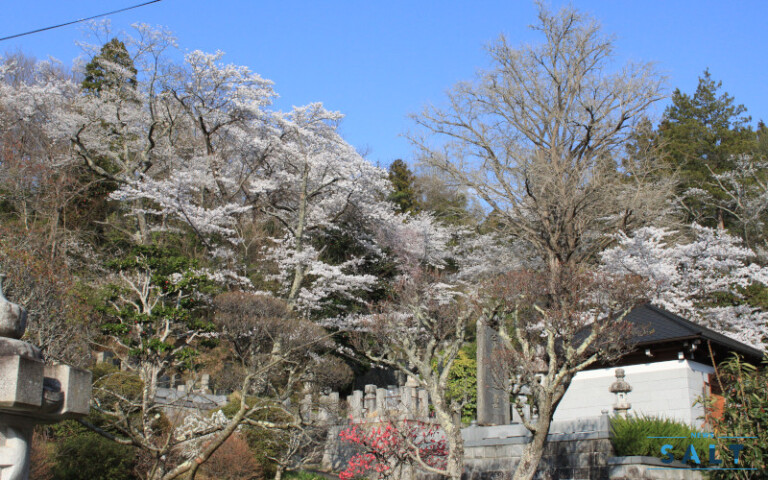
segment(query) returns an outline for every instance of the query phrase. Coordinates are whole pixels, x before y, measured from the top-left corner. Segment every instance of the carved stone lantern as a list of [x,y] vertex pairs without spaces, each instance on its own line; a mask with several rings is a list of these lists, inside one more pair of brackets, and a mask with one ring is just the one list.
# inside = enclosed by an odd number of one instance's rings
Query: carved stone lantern
[[0,480],[27,480],[29,475],[29,456],[34,425],[53,423],[66,419],[88,416],[92,385],[91,372],[66,365],[47,365],[43,362],[41,351],[32,344],[20,340],[26,330],[26,310],[4,298],[2,290],[4,275],[0,275]]
[[628,400],[628,393],[632,391],[632,387],[624,380],[625,376],[625,371],[620,368],[615,370],[616,381],[610,386],[610,391],[616,395],[617,399],[613,407],[616,415],[626,419],[628,410],[632,407]]

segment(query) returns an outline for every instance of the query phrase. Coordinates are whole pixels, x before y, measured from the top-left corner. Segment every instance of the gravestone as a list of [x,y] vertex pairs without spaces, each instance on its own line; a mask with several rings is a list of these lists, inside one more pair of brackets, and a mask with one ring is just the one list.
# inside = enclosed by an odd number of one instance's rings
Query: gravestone
[[387,390],[384,388],[376,388],[376,411],[379,416],[385,416],[387,411],[386,399],[387,395]]
[[358,420],[362,418],[363,414],[363,393],[358,390],[354,390],[351,395],[347,397],[347,401],[350,414],[351,418]]
[[477,424],[482,426],[495,425],[505,425],[510,423],[510,404],[508,391],[509,379],[505,376],[506,371],[499,362],[501,343],[498,332],[491,326],[487,325],[482,318],[477,323]]

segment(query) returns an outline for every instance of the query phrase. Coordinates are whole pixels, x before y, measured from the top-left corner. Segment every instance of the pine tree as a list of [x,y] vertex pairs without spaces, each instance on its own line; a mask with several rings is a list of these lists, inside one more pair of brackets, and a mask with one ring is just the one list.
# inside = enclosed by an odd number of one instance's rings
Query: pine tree
[[115,37],[102,46],[100,53],[94,57],[85,67],[85,77],[82,83],[82,89],[86,92],[98,95],[104,89],[124,88],[137,89],[137,70],[131,57],[124,43]]
[[719,93],[723,82],[713,80],[709,71],[705,70],[693,95],[684,94],[677,88],[672,95],[672,104],[666,110],[658,131],[666,150],[668,162],[678,171],[680,182],[678,191],[688,211],[689,219],[707,225],[725,227],[732,223],[724,209],[716,206],[717,201],[726,201],[724,193],[716,184],[715,176],[733,170],[740,155],[749,154],[755,147],[756,136],[749,125],[751,118],[745,114],[747,109],[744,105],[735,103],[734,98],[725,92]]
[[389,166],[389,179],[393,187],[393,191],[389,196],[389,200],[396,204],[397,208],[400,213],[413,212],[418,211],[418,199],[415,184],[415,177],[405,162],[401,159],[397,159]]

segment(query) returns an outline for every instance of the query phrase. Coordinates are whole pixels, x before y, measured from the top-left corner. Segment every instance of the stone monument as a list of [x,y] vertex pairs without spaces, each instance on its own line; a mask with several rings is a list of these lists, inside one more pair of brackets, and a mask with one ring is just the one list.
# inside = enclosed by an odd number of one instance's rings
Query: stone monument
[[506,425],[510,423],[510,405],[508,389],[509,380],[506,376],[506,370],[499,363],[499,350],[502,344],[498,333],[492,326],[488,324],[481,318],[477,323],[477,423],[482,426],[499,425]]
[[88,415],[92,385],[91,372],[66,365],[45,365],[40,350],[31,344],[20,340],[26,330],[26,310],[6,300],[1,289],[5,275],[0,275],[0,480],[27,480],[29,476],[30,450],[34,425],[53,423],[69,418],[76,418]]
[[632,386],[625,381],[625,373],[624,369],[620,368],[615,371],[616,380],[610,387],[610,391],[616,395],[616,402],[613,407],[616,415],[623,418],[627,418],[627,413],[631,406],[628,400],[628,393],[632,391]]

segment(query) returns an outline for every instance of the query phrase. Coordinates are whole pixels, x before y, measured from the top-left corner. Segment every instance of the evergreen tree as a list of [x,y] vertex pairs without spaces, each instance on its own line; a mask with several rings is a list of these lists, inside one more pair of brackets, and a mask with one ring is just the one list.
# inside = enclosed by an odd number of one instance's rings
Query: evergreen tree
[[[102,103],[112,105],[126,117],[125,112],[137,110],[141,105],[137,92],[137,71],[133,60],[124,43],[115,37],[102,46],[99,54],[95,55],[85,67],[85,74],[80,90],[90,96],[87,100],[97,104]],[[120,183],[117,179],[121,173],[122,168],[117,160],[131,139],[126,138],[125,131],[114,121],[100,121],[94,128],[107,138],[110,152],[93,156],[91,165],[87,163],[81,169],[79,181],[87,187],[84,197],[74,218],[96,225],[99,233],[106,217],[114,210],[114,205],[109,205],[108,196],[117,189]]]
[[137,85],[137,70],[131,57],[124,43],[115,37],[102,46],[100,53],[94,57],[85,67],[85,77],[81,84],[83,91],[97,95],[105,89],[128,88],[135,90]]
[[415,183],[415,177],[405,162],[401,159],[397,159],[389,166],[389,179],[393,187],[393,192],[389,195],[389,200],[395,203],[400,213],[413,212],[418,211],[418,198]]
[[712,80],[709,70],[705,70],[693,95],[684,94],[678,88],[673,93],[671,105],[666,109],[659,129],[659,133],[667,154],[667,160],[679,173],[679,191],[690,220],[711,226],[727,227],[732,223],[725,209],[717,206],[717,202],[727,201],[725,193],[717,184],[716,176],[733,170],[739,157],[750,154],[756,145],[756,136],[748,124],[751,120],[744,105],[735,103],[734,98],[725,92],[720,93],[722,82]]

